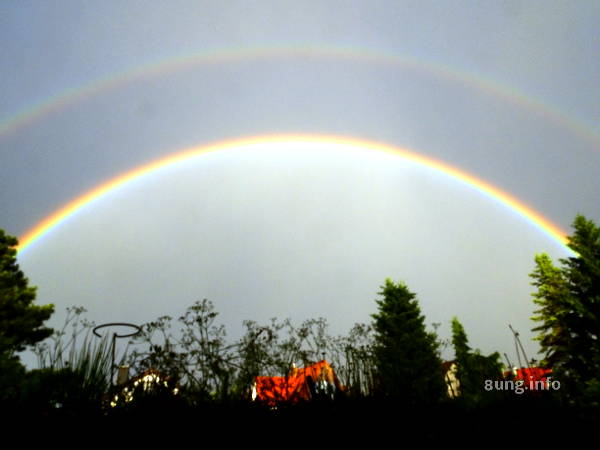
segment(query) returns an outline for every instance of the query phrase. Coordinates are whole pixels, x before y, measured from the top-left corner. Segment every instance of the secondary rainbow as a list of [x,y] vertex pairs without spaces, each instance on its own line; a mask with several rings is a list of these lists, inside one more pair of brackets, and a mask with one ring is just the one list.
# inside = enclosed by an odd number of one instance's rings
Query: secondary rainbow
[[275,144],[283,146],[287,144],[324,144],[335,148],[351,150],[370,150],[389,154],[444,174],[475,189],[501,203],[524,218],[541,231],[564,248],[567,252],[572,253],[566,245],[567,241],[565,231],[522,202],[492,185],[476,177],[446,163],[421,155],[413,151],[381,143],[334,136],[294,135],[275,135],[254,137],[220,142],[213,144],[187,149],[136,168],[118,176],[74,199],[39,223],[21,237],[18,252],[22,252],[44,237],[52,230],[90,204],[113,191],[151,173],[179,164],[187,162],[206,154],[237,149],[250,148],[254,146]]
[[0,137],[7,135],[49,115],[60,111],[72,105],[121,86],[147,78],[160,76],[198,66],[239,63],[266,60],[288,59],[297,60],[343,60],[363,63],[395,66],[418,71],[453,82],[473,87],[543,117],[550,122],[569,130],[574,134],[600,148],[600,135],[587,125],[554,107],[539,101],[521,91],[489,79],[483,75],[467,73],[437,62],[427,61],[407,55],[398,55],[391,52],[355,47],[335,47],[319,45],[299,45],[282,47],[272,46],[267,47],[225,48],[178,56],[149,63],[98,79],[88,84],[61,92],[0,121]]

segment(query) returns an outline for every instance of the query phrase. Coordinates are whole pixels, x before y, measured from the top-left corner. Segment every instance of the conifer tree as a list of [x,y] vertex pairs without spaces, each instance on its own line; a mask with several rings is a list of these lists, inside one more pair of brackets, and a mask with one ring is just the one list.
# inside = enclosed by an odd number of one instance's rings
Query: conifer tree
[[572,257],[560,259],[562,267],[556,268],[546,254],[536,255],[536,268],[530,275],[537,290],[533,295],[535,304],[540,306],[532,319],[540,324],[532,330],[539,332],[538,338],[545,353],[544,363],[553,369],[554,377],[561,382],[561,393],[565,394],[570,402],[600,406],[600,228],[592,221],[578,214],[573,222],[574,234],[568,237],[568,245],[575,253]]
[[384,297],[376,301],[380,312],[372,316],[374,320],[373,326],[375,333],[374,356],[378,377],[380,393],[399,402],[400,406],[422,406],[435,403],[444,397],[446,391],[438,349],[438,344],[435,334],[426,331],[424,320],[415,294],[410,291],[403,282],[396,284],[388,278],[379,294]]
[[28,285],[28,280],[18,266],[16,259],[16,247],[18,243],[17,238],[7,235],[0,228],[0,355],[9,358],[13,358],[17,352],[23,351],[28,346],[35,344],[51,335],[52,329],[46,328],[42,325],[53,314],[53,305],[38,306],[33,303],[36,296],[36,288]]
[[502,374],[501,370],[502,366],[499,353],[495,352],[488,356],[482,355],[479,350],[472,350],[468,344],[468,338],[463,326],[455,316],[452,320],[452,342],[455,352],[455,356],[457,367],[457,378],[459,382],[459,397],[462,403],[471,406],[481,405],[485,401],[494,401],[494,392],[489,392],[484,389],[484,384],[486,380],[495,380],[500,378]]
[[46,338],[52,333],[51,329],[43,327],[43,323],[48,319],[53,312],[53,305],[39,306],[33,304],[36,293],[36,288],[28,286],[28,281],[19,267],[16,260],[16,247],[18,243],[17,238],[7,235],[0,228],[0,401],[15,400],[20,382],[22,382],[25,370],[18,357],[18,352],[25,350],[27,346],[32,345]]

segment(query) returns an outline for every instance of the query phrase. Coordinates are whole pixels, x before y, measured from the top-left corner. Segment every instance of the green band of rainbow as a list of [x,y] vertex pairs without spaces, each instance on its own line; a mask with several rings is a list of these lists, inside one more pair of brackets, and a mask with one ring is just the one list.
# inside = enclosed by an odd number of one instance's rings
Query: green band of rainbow
[[312,145],[316,143],[349,150],[371,150],[393,155],[421,166],[427,167],[468,185],[499,202],[523,217],[572,254],[571,250],[566,246],[567,240],[565,231],[522,202],[486,182],[447,164],[408,150],[380,143],[333,136],[301,135],[275,135],[273,136],[263,136],[220,142],[210,145],[187,149],[136,168],[114,178],[76,198],[40,222],[20,238],[20,246],[16,249],[21,253],[79,211],[110,192],[144,176],[178,164],[188,162],[209,153],[259,145],[276,144],[283,145],[288,143]]
[[88,84],[61,92],[0,121],[0,137],[11,133],[53,113],[60,111],[71,105],[121,86],[150,77],[156,77],[198,66],[282,59],[301,60],[327,60],[352,61],[361,63],[385,65],[420,71],[453,82],[473,87],[543,117],[547,120],[556,125],[569,130],[575,135],[593,144],[595,148],[600,148],[600,135],[589,126],[568,114],[554,107],[535,99],[519,90],[505,85],[481,75],[455,69],[447,65],[415,58],[408,55],[399,55],[389,52],[357,47],[341,47],[299,45],[281,47],[273,46],[241,48],[226,48],[174,57],[149,63],[98,79]]

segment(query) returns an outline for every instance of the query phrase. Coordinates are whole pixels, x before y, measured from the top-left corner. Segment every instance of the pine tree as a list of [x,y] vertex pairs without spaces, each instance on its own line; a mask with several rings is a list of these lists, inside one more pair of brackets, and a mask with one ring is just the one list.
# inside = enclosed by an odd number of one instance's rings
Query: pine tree
[[541,323],[533,330],[540,333],[537,337],[545,354],[544,363],[553,369],[554,377],[561,382],[561,391],[570,402],[600,406],[600,228],[592,221],[578,214],[573,223],[574,234],[568,238],[568,246],[575,252],[574,256],[560,260],[562,267],[558,268],[554,267],[549,257],[543,254],[536,256],[536,268],[530,275],[537,290],[533,295],[535,304],[540,306],[532,319]]
[[570,306],[571,301],[567,281],[561,269],[555,267],[547,254],[540,254],[535,256],[535,269],[530,275],[534,280],[533,284],[538,290],[533,294],[534,302],[539,308],[531,320],[541,323],[532,330],[539,333],[535,339],[539,341],[541,350],[545,355],[540,364],[545,367],[551,367],[557,370],[571,358],[568,347],[569,335],[568,327]]
[[53,330],[43,326],[44,322],[50,317],[54,309],[53,305],[40,306],[33,304],[36,296],[36,288],[28,286],[28,280],[19,268],[16,259],[16,247],[18,243],[17,238],[7,235],[0,228],[0,356],[9,359],[17,358],[16,353],[23,351],[26,347],[34,344],[50,336]]
[[455,352],[455,356],[457,367],[457,378],[459,382],[459,397],[461,402],[468,406],[473,406],[482,405],[485,401],[492,402],[496,397],[494,392],[489,392],[484,389],[484,384],[486,380],[498,380],[502,375],[500,358],[500,354],[495,352],[488,356],[482,355],[479,350],[472,350],[468,344],[468,338],[463,326],[455,316],[452,320],[452,342]]
[[377,370],[380,392],[385,396],[398,401],[401,406],[422,406],[435,403],[444,397],[446,388],[443,378],[442,365],[439,355],[438,343],[435,334],[426,331],[424,320],[415,294],[410,291],[403,282],[396,284],[388,278],[380,293],[384,298],[376,301],[380,312],[373,315],[375,336],[374,355]]
[[462,325],[455,316],[451,321],[452,337],[452,343],[455,353],[455,362],[457,366],[456,377],[459,383],[459,390],[458,394],[463,399],[469,396],[472,390],[471,361],[470,355],[471,349],[468,344],[468,339],[465,331]]

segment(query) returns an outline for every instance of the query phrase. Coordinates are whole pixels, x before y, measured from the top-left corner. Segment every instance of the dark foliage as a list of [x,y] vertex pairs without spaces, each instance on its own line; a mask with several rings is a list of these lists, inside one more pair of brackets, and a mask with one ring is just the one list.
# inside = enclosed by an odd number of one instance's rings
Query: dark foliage
[[569,239],[569,247],[575,252],[574,256],[560,260],[562,267],[555,267],[548,256],[543,254],[536,256],[536,267],[531,276],[537,291],[533,294],[535,303],[540,307],[532,319],[540,324],[533,329],[539,333],[538,339],[545,354],[544,364],[553,369],[554,376],[562,382],[561,392],[564,400],[570,404],[596,408],[600,407],[600,229],[590,220],[578,214],[573,223],[574,233]]
[[498,402],[503,393],[495,390],[488,391],[483,388],[486,380],[498,380],[502,379],[502,366],[499,353],[495,352],[487,356],[482,355],[479,350],[472,350],[468,344],[468,339],[464,328],[456,317],[452,321],[452,342],[455,353],[455,361],[457,365],[457,370],[456,374],[459,384],[459,389],[457,401],[461,403],[466,407],[475,407]]
[[16,258],[16,247],[18,243],[16,238],[8,235],[0,228],[0,401],[9,403],[17,401],[19,389],[19,382],[22,378],[24,369],[19,360],[18,353],[50,336],[52,330],[43,326],[44,322],[53,314],[53,305],[38,306],[34,304],[37,289],[28,285],[28,280],[18,266]]
[[410,406],[435,404],[444,398],[446,390],[442,370],[442,362],[439,357],[437,335],[426,331],[424,319],[414,293],[410,292],[406,285],[402,283],[396,284],[387,278],[380,294],[384,297],[376,302],[380,313],[373,315],[375,332],[374,357],[378,379],[380,395],[393,398],[397,402]]

